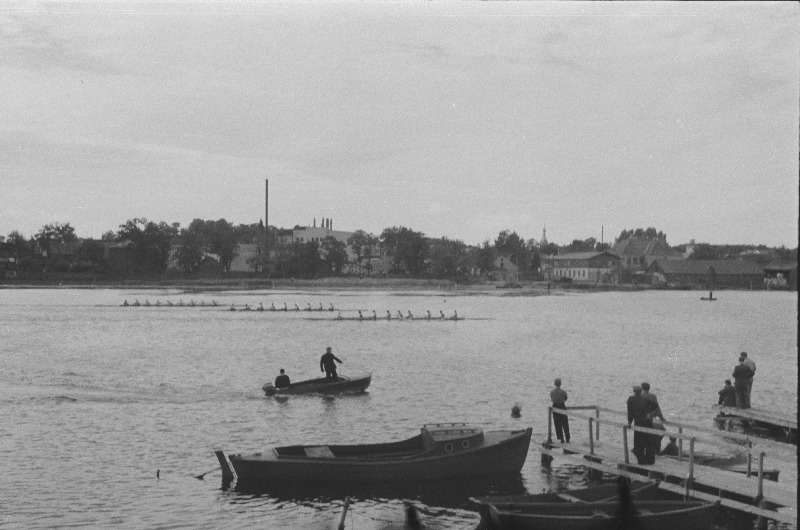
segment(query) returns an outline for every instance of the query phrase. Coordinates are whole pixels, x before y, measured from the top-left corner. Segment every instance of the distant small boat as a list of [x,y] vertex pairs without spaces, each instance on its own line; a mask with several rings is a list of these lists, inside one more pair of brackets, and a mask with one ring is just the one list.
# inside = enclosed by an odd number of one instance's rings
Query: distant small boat
[[708,301],[715,301],[718,299],[714,297],[713,296],[713,291],[710,291],[708,297],[701,297],[701,300]]
[[336,380],[330,380],[324,377],[292,383],[288,387],[276,388],[272,383],[267,383],[261,387],[267,396],[282,395],[313,394],[332,394],[357,393],[364,392],[371,382],[371,371],[365,375],[358,377],[350,377],[339,375]]
[[238,483],[334,482],[359,483],[384,483],[394,481],[440,480],[471,476],[484,476],[519,473],[525,461],[529,448],[532,429],[487,431],[467,424],[431,424],[423,426],[417,436],[402,441],[385,443],[350,445],[298,445],[274,448],[265,452],[246,455],[236,454],[227,455],[221,450],[215,451],[221,466],[224,480],[237,479]]

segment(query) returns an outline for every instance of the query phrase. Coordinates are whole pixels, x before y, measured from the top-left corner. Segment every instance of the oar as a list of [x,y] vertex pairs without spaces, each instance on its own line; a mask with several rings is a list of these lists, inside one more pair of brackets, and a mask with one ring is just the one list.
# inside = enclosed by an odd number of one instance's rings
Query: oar
[[219,469],[219,466],[214,467],[216,468],[212,468],[212,469],[201,474],[195,476],[194,478],[201,480],[204,480],[204,476],[210,473]]

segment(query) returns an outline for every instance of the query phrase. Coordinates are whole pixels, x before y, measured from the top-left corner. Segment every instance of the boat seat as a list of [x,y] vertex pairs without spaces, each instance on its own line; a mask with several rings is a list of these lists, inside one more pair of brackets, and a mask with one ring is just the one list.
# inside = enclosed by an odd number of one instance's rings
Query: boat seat
[[311,446],[305,448],[305,452],[306,456],[318,458],[335,458],[335,456],[331,450],[328,446]]
[[653,513],[652,511],[645,509],[637,508],[637,510],[640,514],[647,515],[652,515]]
[[597,518],[610,518],[611,516],[607,513],[600,510],[594,510],[592,513],[592,517]]

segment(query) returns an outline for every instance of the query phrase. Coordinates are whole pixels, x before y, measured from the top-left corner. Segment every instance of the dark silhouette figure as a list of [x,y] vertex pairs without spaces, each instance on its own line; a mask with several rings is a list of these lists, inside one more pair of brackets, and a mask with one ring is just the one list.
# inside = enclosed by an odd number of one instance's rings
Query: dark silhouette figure
[[274,385],[277,388],[285,388],[290,386],[290,380],[289,376],[285,374],[285,371],[282,367],[280,370],[280,375],[276,377]]
[[320,370],[326,372],[326,379],[335,381],[338,379],[337,374],[336,361],[340,364],[343,362],[332,353],[332,347],[326,347],[326,353],[321,356],[320,361]]

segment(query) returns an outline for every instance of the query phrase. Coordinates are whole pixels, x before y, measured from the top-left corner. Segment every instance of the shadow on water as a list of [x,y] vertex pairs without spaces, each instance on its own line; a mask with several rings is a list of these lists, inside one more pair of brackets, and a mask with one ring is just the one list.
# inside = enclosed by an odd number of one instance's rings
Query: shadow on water
[[355,501],[372,501],[378,503],[396,501],[420,503],[430,507],[455,508],[464,508],[470,505],[469,496],[513,495],[526,493],[521,474],[514,474],[436,481],[354,484],[345,482],[333,484],[240,484],[235,482],[226,484],[223,480],[222,490],[235,493],[231,500],[235,502],[240,497],[246,498],[265,497],[281,502],[290,502],[302,505],[314,506],[349,497]]

